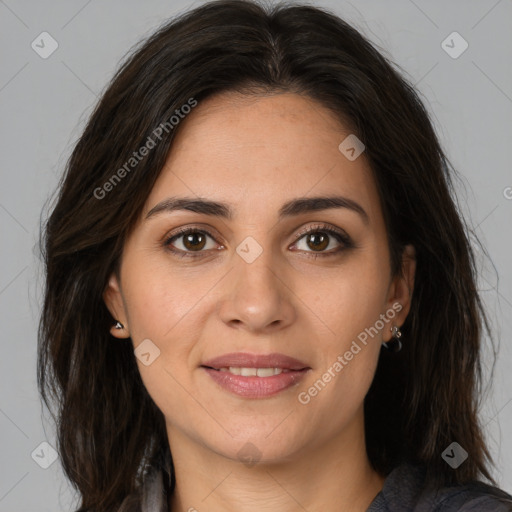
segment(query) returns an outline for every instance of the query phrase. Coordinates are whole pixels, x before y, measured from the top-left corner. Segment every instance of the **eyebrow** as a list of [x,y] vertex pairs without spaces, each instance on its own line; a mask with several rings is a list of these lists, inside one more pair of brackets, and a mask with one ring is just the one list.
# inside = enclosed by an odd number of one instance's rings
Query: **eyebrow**
[[[355,212],[360,215],[365,224],[369,224],[369,217],[367,213],[361,205],[355,201],[349,198],[341,196],[319,196],[317,197],[300,197],[286,202],[280,209],[278,213],[279,220],[290,217],[306,213],[330,209],[336,209],[344,208]],[[190,211],[201,214],[214,216],[229,220],[233,220],[234,212],[228,204],[199,198],[189,197],[171,198],[162,201],[152,208],[146,215],[146,219],[161,213],[182,210]]]

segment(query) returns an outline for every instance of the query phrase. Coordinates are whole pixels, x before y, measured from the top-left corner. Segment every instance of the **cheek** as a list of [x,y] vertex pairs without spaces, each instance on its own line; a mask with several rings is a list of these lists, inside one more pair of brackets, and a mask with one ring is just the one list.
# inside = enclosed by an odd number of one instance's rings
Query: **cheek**
[[184,390],[189,387],[190,374],[195,370],[194,363],[205,321],[211,316],[214,303],[212,289],[218,279],[217,275],[208,277],[204,272],[188,272],[178,271],[165,262],[152,263],[150,257],[126,260],[123,290],[126,298],[129,320],[130,333],[135,348],[144,340],[148,339],[157,346],[158,357],[148,366],[137,360],[138,368],[145,386],[155,402],[162,410],[171,411],[178,410],[183,403],[188,403],[191,398]]
[[[372,381],[380,352],[384,329],[389,328],[391,321],[385,322],[380,319],[385,310],[387,285],[387,269],[377,255],[367,254],[339,270],[335,277],[327,281],[317,281],[322,287],[309,295],[312,306],[311,310],[330,328],[324,340],[319,340],[319,345],[323,347],[314,381],[322,397],[315,401],[319,404],[328,402],[340,407],[337,414],[347,414],[348,410],[352,411],[360,405]],[[305,287],[304,294],[308,293]]]
[[201,301],[211,290],[215,282],[214,276],[209,277],[205,274],[198,271],[190,272],[179,271],[164,262],[148,265],[151,261],[149,257],[145,261],[142,259],[126,266],[126,285],[123,290],[127,300],[130,328],[134,341],[148,337],[152,337],[162,343],[190,324],[189,319],[201,309]]
[[153,268],[149,273],[140,272],[130,285],[130,298],[128,299],[131,337],[135,348],[144,340],[150,339],[157,348],[158,355],[150,365],[146,365],[138,358],[137,363],[144,386],[161,411],[165,411],[165,415],[177,420],[173,415],[173,411],[183,411],[184,403],[187,409],[194,405],[188,390],[189,386],[189,374],[193,369],[191,365],[191,354],[199,336],[200,329],[194,319],[198,309],[194,306],[198,300],[197,291],[187,285],[182,278],[168,276],[165,271]]
[[355,258],[349,264],[340,266],[338,270],[326,277],[318,275],[315,279],[308,278],[299,295],[305,298],[305,302],[316,315],[329,327],[328,336],[337,339],[337,349],[342,349],[361,333],[375,325],[380,314],[384,312],[388,282],[387,277],[387,269],[376,256],[369,255]]
[[381,350],[382,330],[375,327],[381,313],[381,302],[371,295],[368,296],[360,291],[347,290],[347,294],[340,291],[337,297],[339,307],[333,313],[329,325],[335,335],[318,344],[323,348],[315,373],[304,388],[299,389],[303,394],[299,398],[301,404],[308,403],[306,407],[311,415],[318,415],[334,432],[340,425],[348,423],[362,405],[373,379]]

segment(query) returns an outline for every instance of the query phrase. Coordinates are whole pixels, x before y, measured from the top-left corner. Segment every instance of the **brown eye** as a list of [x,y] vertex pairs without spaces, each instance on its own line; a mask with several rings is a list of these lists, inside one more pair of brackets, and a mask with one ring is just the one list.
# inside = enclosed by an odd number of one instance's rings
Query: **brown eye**
[[352,240],[345,232],[336,230],[326,225],[310,227],[295,236],[297,240],[293,246],[298,250],[303,251],[314,257],[321,256],[333,256],[338,254],[346,249],[356,247]]
[[[175,234],[171,235],[165,242],[164,245],[172,252],[181,256],[195,256],[195,254],[189,254],[192,253],[197,253],[206,252],[202,249],[208,250],[216,247],[215,241],[210,233],[196,228],[187,228]],[[209,237],[213,242],[207,247]]]
[[315,233],[307,234],[306,238],[308,246],[312,248],[316,251],[317,250],[322,251],[326,249],[329,244],[329,236],[324,233],[320,232]]
[[193,233],[182,235],[183,239],[183,245],[189,250],[195,251],[196,250],[200,250],[205,247],[206,240],[206,236],[202,233],[197,232]]

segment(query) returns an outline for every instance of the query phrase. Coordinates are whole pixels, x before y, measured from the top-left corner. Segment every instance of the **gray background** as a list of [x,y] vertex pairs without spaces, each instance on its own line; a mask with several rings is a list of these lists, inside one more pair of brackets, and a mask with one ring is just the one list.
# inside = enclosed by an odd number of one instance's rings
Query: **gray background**
[[[36,386],[36,330],[41,300],[42,271],[35,251],[41,208],[54,189],[67,158],[93,106],[121,58],[142,37],[150,33],[167,18],[203,2],[152,0],[148,1],[94,0],[0,0],[0,80],[1,158],[0,218],[1,242],[0,289],[0,317],[2,329],[0,368],[0,512],[40,512],[72,509],[73,494],[57,461],[44,470],[30,456],[44,440],[55,446],[52,426],[41,408]],[[512,345],[509,338],[512,327],[512,267],[510,263],[512,204],[512,179],[510,164],[512,101],[512,6],[511,0],[450,1],[329,1],[309,2],[330,8],[356,26],[402,68],[423,96],[449,158],[464,177],[458,198],[468,220],[487,248],[492,261],[479,256],[481,275],[479,285],[501,342],[493,388],[486,394],[481,418],[497,465],[495,475],[501,487],[512,493]],[[44,60],[30,46],[43,30],[49,32],[60,46],[51,56]],[[456,59],[446,53],[440,43],[455,30],[470,44],[467,50]],[[486,343],[485,353],[490,355],[490,345]]]

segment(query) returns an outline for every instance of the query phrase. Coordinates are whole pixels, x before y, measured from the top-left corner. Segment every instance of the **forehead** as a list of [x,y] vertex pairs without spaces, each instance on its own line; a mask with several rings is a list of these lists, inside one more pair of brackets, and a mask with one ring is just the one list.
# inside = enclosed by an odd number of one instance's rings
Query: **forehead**
[[204,100],[181,122],[166,163],[147,201],[145,212],[169,196],[194,195],[233,204],[234,213],[246,211],[256,217],[269,210],[278,210],[283,203],[292,198],[313,195],[339,194],[363,204],[370,217],[379,215],[378,196],[371,171],[363,154],[351,162],[337,147],[351,132],[332,112],[310,98],[291,93],[250,96],[233,93],[224,93]]

